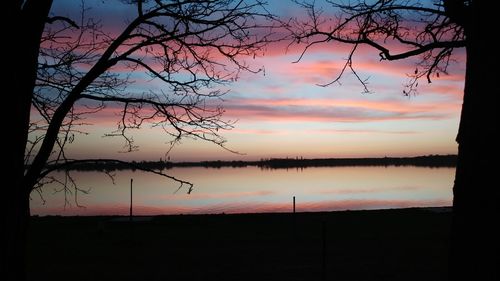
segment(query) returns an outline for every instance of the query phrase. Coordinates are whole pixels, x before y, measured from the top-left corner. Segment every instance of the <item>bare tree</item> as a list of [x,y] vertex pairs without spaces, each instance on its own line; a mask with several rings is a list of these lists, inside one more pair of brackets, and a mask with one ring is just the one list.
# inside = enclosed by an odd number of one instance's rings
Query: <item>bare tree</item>
[[498,220],[499,191],[493,183],[498,181],[491,172],[496,159],[493,152],[496,148],[495,136],[499,130],[497,108],[498,97],[494,81],[497,71],[493,61],[497,54],[492,39],[496,34],[492,7],[483,2],[471,0],[454,0],[432,1],[404,0],[351,1],[346,4],[326,0],[336,15],[327,15],[324,10],[319,9],[317,2],[296,2],[307,11],[307,19],[293,19],[286,24],[293,34],[294,43],[304,43],[305,47],[299,61],[310,47],[317,44],[331,44],[333,48],[341,44],[351,45],[351,50],[339,73],[325,86],[338,82],[346,72],[351,72],[359,81],[365,91],[369,91],[365,79],[357,73],[353,60],[359,46],[366,45],[378,50],[380,60],[394,61],[414,57],[420,58],[403,94],[409,95],[415,92],[421,79],[429,83],[441,74],[447,74],[449,62],[454,50],[458,48],[465,48],[467,58],[464,95],[459,130],[456,140],[459,144],[458,161],[454,186],[452,237],[450,263],[450,280],[492,280],[498,277],[498,270],[491,257],[498,256],[494,249],[498,249],[498,236],[495,237]]
[[[76,19],[50,14],[52,0],[29,0],[25,1],[8,1],[6,12],[12,17],[6,36],[12,40],[6,51],[9,56],[7,66],[9,70],[3,85],[9,84],[12,90],[4,96],[6,105],[14,109],[8,120],[7,155],[5,162],[10,163],[6,171],[13,184],[4,190],[2,206],[2,232],[5,236],[2,242],[2,274],[6,280],[24,280],[25,239],[30,212],[29,207],[30,193],[44,183],[52,171],[77,163],[87,162],[118,161],[110,159],[70,159],[64,150],[81,131],[86,116],[102,110],[109,104],[120,105],[117,130],[108,135],[123,137],[126,152],[137,148],[128,132],[149,123],[164,130],[171,137],[173,143],[186,136],[202,139],[223,147],[225,142],[218,131],[233,126],[221,118],[223,110],[218,104],[223,93],[219,87],[237,79],[241,71],[259,72],[247,65],[241,58],[259,55],[263,46],[268,42],[266,25],[272,17],[265,9],[263,0],[242,1],[222,0],[123,1],[115,3],[135,7],[135,13],[119,33],[112,32],[98,21],[87,16],[88,11],[82,1],[82,12]],[[148,73],[150,79],[164,83],[162,89],[136,93],[127,86],[135,82],[129,75],[134,72]],[[182,184],[190,184],[163,173],[156,172]]]

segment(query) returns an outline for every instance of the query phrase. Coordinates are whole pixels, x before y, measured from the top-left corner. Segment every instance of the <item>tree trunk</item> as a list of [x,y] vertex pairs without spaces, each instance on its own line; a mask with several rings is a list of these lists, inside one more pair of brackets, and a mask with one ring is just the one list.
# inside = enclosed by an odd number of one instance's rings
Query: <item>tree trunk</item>
[[5,272],[2,273],[2,280],[26,280],[26,262],[25,258],[26,254],[26,242],[29,218],[29,193],[23,192],[23,188],[14,188],[20,186],[9,186],[10,191],[8,193],[6,213],[4,213],[4,227],[2,231],[6,237],[2,242],[5,243],[2,248],[3,256],[2,261]]
[[24,156],[27,142],[30,119],[31,102],[37,74],[37,64],[41,37],[52,2],[52,0],[28,0],[26,1],[7,1],[4,13],[4,18],[8,18],[8,22],[2,24],[6,31],[5,37],[8,43],[5,44],[5,60],[4,65],[6,69],[3,83],[4,89],[2,100],[9,114],[1,119],[7,123],[6,131],[9,135],[4,138],[5,145],[4,160],[6,164],[4,170],[6,176],[2,179],[10,184],[4,186],[1,205],[2,228],[1,263],[1,280],[26,280],[26,240],[30,214],[29,203],[32,186],[28,185],[24,179],[25,168],[24,163]]
[[487,4],[479,7],[482,3],[471,7],[469,21],[466,26],[467,45],[466,50],[467,55],[466,76],[463,104],[457,141],[459,145],[458,158],[454,188],[452,235],[451,240],[450,280],[498,280],[498,269],[495,263],[498,256],[498,226],[500,221],[498,214],[500,201],[497,175],[492,171],[497,164],[496,147],[499,130],[498,91],[496,83],[498,66],[493,64],[497,55],[496,47],[492,40],[496,35],[492,21],[487,12],[483,13],[488,8]]

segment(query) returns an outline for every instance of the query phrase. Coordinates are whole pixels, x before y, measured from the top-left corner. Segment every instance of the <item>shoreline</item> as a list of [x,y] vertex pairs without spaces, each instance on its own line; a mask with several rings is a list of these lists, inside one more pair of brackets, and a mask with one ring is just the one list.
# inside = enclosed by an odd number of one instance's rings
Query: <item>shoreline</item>
[[451,213],[448,207],[437,207],[326,212],[190,215],[175,215],[148,217],[136,217],[144,219],[130,223],[126,216],[68,217],[36,217],[31,220],[28,241],[28,280],[67,280],[69,275],[74,281],[95,280],[237,280],[241,281],[260,280],[322,280],[320,276],[326,276],[328,280],[404,280],[408,281],[433,280],[446,280],[447,276]]
[[[303,211],[292,213],[294,212],[259,212],[237,213],[190,213],[168,214],[140,215],[133,215],[132,218],[142,218],[146,217],[151,218],[174,217],[219,216],[254,216],[277,215],[289,215],[312,214],[346,213],[360,212],[358,213],[368,212],[394,211],[417,210],[438,213],[452,213],[452,206],[436,206],[434,207],[410,207],[392,208],[370,209],[351,209],[327,211]],[[44,218],[48,218],[52,217],[57,218],[124,218],[128,219],[130,215],[110,215],[104,214],[106,215],[31,215],[31,219]]]
[[270,158],[253,161],[234,160],[230,161],[221,160],[190,162],[179,162],[167,161],[160,159],[160,161],[126,161],[106,159],[97,159],[84,161],[75,160],[73,164],[63,168],[53,167],[55,170],[64,169],[80,171],[102,171],[125,170],[160,170],[176,168],[201,167],[210,168],[218,168],[231,167],[235,168],[252,167],[258,167],[262,169],[286,169],[322,167],[341,167],[374,166],[410,166],[436,168],[444,167],[451,168],[456,167],[457,155],[425,155],[427,156],[405,157],[395,157],[333,158],[317,158],[309,159],[300,157],[290,158]]

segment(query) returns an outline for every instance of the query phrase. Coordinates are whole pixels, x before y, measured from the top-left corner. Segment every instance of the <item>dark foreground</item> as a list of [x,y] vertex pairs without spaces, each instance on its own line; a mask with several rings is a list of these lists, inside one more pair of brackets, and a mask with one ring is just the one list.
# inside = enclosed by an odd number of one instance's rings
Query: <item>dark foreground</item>
[[32,221],[28,246],[29,256],[29,280],[259,280],[446,280],[448,242],[451,214],[444,209],[401,209],[395,210],[284,214],[207,215],[185,216],[161,216],[131,223],[116,221],[116,217],[35,217]]

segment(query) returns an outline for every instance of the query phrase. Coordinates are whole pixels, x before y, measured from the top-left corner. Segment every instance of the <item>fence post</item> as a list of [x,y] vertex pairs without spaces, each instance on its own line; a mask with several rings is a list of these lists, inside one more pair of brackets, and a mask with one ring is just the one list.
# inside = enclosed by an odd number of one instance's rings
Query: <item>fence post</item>
[[327,257],[327,253],[326,236],[327,232],[326,223],[325,221],[322,221],[322,280],[326,280],[327,275],[326,272],[326,268],[327,262],[326,264]]
[[132,221],[133,211],[133,180],[131,177],[130,182],[130,205],[129,216],[129,220]]

